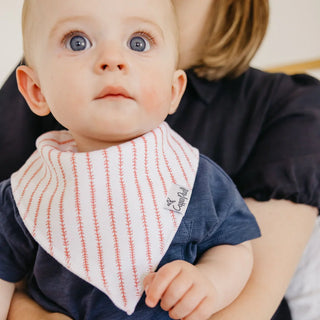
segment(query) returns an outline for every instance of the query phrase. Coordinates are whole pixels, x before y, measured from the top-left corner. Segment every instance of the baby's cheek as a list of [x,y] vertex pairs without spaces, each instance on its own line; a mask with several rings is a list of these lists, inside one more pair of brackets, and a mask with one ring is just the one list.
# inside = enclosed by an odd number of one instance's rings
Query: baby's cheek
[[155,89],[149,88],[145,88],[142,92],[142,93],[144,97],[143,97],[145,109],[151,111],[155,108],[155,106],[159,101],[159,92]]
[[[157,80],[156,78],[152,79],[150,77],[149,84],[144,85],[141,91],[142,95],[143,103],[146,111],[150,112],[163,113],[167,112],[167,107],[170,102],[171,92],[166,83],[165,86],[162,82]],[[153,86],[152,83],[150,83],[153,82]]]

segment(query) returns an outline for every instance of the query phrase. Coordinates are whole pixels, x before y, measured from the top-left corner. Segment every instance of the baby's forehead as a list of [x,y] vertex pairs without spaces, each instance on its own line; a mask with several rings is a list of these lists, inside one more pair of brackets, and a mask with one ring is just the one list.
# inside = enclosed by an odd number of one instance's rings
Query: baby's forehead
[[[126,16],[134,15],[146,20],[153,21],[163,29],[166,37],[171,37],[174,42],[178,43],[178,31],[177,22],[173,5],[171,0],[117,0],[95,0],[91,1],[85,0],[25,0],[24,3],[22,18],[23,36],[30,43],[25,45],[27,48],[32,43],[37,40],[37,34],[42,36],[50,32],[50,29],[64,17],[68,19],[69,16],[91,16],[93,20],[97,16],[100,20],[103,12],[103,20],[107,19],[107,16],[111,14]],[[132,1],[134,1],[134,6],[132,6]]]
[[[136,9],[135,13],[137,17],[148,17],[157,21],[157,23],[164,25],[167,27],[175,27],[177,19],[176,20],[175,10],[171,0],[118,0],[114,6],[103,7],[103,2],[109,3],[115,3],[114,0],[98,0],[102,2],[101,7],[99,7],[99,1],[97,6],[92,6],[88,11],[88,4],[87,0],[24,0],[24,4],[22,14],[22,19],[26,21],[41,21],[41,25],[45,25],[47,21],[44,16],[48,15],[49,18],[52,15],[63,15],[65,11],[67,15],[94,15],[94,12],[103,12],[106,14],[112,14],[114,10],[118,10],[121,5],[124,10],[120,10],[123,15],[128,15],[132,14],[132,11],[126,9],[126,3],[130,4],[134,1]],[[72,2],[74,2],[74,6],[72,6]],[[147,6],[144,4],[150,4]],[[62,10],[66,8],[68,10]]]

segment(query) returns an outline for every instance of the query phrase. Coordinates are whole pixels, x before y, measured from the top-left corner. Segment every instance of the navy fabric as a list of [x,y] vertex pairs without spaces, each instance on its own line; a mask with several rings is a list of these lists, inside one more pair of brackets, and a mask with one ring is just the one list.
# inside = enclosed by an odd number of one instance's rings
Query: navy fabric
[[[42,249],[33,239],[25,227],[15,205],[11,190],[10,180],[6,180],[0,184],[0,278],[8,281],[17,282],[27,275],[28,281],[28,289],[31,296],[47,310],[64,313],[75,319],[97,320],[102,319],[169,319],[168,314],[158,306],[153,310],[145,306],[143,297],[138,305],[134,314],[129,317],[123,312],[116,308],[108,298],[100,291],[68,271]],[[230,178],[215,164],[205,156],[201,156],[193,193],[186,213],[171,245],[160,263],[159,267],[173,260],[184,260],[195,264],[204,251],[212,247],[223,244],[229,244],[234,245],[260,236],[260,232],[254,217],[249,211],[242,198]]]

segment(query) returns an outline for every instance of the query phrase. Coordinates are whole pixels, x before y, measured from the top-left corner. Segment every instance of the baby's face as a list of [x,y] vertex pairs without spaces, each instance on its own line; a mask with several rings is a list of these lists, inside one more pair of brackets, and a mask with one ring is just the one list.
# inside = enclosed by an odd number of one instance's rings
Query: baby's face
[[36,43],[33,49],[32,65],[35,69],[41,90],[49,109],[59,122],[70,130],[76,141],[80,151],[85,151],[103,148],[134,138],[154,128],[165,119],[168,113],[174,112],[177,105],[177,93],[174,87],[178,80],[183,92],[185,82],[181,71],[175,71],[177,55],[174,19],[169,0],[42,0],[37,2],[36,16],[33,20]]

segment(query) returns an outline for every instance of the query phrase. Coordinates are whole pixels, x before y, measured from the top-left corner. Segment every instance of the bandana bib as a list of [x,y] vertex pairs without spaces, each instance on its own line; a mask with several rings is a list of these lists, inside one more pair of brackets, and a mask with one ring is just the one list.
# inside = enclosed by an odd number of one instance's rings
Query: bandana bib
[[39,137],[36,144],[37,149],[21,169],[11,176],[13,195],[22,218],[28,230],[39,244],[60,263],[69,270],[105,293],[118,308],[132,314],[143,292],[142,282],[145,275],[155,270],[171,243],[184,215],[191,195],[199,160],[199,152],[185,141],[164,122],[158,128],[129,142],[103,150],[79,153],[74,140],[68,131],[49,132]]

